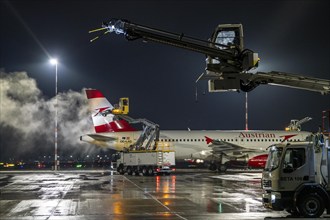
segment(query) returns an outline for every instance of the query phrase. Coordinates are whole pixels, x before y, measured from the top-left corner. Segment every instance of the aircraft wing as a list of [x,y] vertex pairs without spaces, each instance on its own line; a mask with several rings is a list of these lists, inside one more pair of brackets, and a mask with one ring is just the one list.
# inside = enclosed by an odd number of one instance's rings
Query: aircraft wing
[[245,148],[241,146],[231,143],[217,139],[212,139],[208,137],[205,136],[208,145],[209,144],[210,144],[209,147],[212,148],[213,153],[216,154],[228,152],[236,151],[248,153],[249,152],[255,152],[259,150],[253,149]]
[[223,141],[217,141],[217,143],[213,143],[210,145],[208,146],[212,148],[213,153],[223,153],[229,151],[243,151],[250,150],[245,148],[244,148],[240,146],[227,142]]
[[258,72],[254,74],[251,75],[251,76],[248,80],[258,85],[261,84],[267,84],[286,87],[292,88],[301,89],[317,92],[319,92],[324,95],[329,94],[330,92],[330,80],[321,79],[310,77],[288,73],[282,72],[272,71],[267,73],[263,72]]

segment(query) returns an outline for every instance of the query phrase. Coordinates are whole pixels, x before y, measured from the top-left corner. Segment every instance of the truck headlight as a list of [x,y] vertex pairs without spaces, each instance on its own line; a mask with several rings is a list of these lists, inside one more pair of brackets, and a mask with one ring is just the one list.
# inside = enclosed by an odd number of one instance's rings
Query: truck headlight
[[272,192],[271,195],[271,203],[275,203],[276,200],[281,199],[281,194],[276,192]]

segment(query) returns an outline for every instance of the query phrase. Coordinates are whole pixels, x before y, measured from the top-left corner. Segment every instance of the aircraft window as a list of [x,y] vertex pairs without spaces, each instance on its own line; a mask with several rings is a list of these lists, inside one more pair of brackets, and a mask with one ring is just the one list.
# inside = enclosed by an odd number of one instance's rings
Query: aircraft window
[[231,139],[232,142],[235,140]]
[[250,139],[245,140],[248,142],[249,140]]
[[176,139],[176,142],[178,142],[178,139]]
[[245,139],[241,139],[242,143],[244,140]]
[[276,142],[278,142],[278,139],[276,139]]
[[200,142],[200,139],[197,140]]
[[261,139],[257,139],[258,143],[260,140]]
[[197,139],[195,139],[195,142],[197,142]]
[[193,139],[191,139],[191,142],[193,142]]
[[187,142],[189,142],[189,139],[187,139]]
[[264,140],[265,139],[261,139],[262,143]]
[[183,139],[180,139],[180,143],[182,140]]
[[254,142],[256,142],[256,139],[254,139]]
[[163,139],[161,139],[161,142],[163,142]]
[[236,142],[239,142],[237,141],[239,140],[235,139]]

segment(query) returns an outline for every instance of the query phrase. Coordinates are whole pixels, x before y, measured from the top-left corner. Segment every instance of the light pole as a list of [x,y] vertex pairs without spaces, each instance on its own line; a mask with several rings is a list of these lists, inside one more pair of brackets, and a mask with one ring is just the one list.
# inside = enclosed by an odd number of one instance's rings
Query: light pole
[[57,129],[57,107],[58,103],[57,98],[57,68],[58,70],[57,66],[58,62],[57,59],[50,59],[50,63],[53,65],[55,65],[55,150],[54,171],[57,171],[58,162],[57,149]]

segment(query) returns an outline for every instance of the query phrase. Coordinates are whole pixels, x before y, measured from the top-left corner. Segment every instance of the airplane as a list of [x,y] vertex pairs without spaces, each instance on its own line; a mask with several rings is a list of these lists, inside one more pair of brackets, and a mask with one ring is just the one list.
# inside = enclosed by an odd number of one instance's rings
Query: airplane
[[[228,160],[241,160],[242,158],[247,161],[250,166],[255,166],[262,169],[267,158],[264,154],[267,154],[267,147],[275,143],[304,141],[312,133],[307,131],[263,130],[160,130],[159,140],[162,145],[170,147],[175,150],[175,156],[177,160],[190,159],[197,159],[210,161],[210,170],[226,171],[226,167],[222,162],[223,159]],[[99,90],[91,89],[86,89],[86,93],[88,100],[89,109],[91,113],[95,130],[96,133],[81,136],[80,140],[98,146],[120,151],[133,145],[139,137],[142,131],[137,130],[126,121],[122,119],[116,119],[116,115],[102,113],[114,108],[111,104]],[[220,160],[220,164],[213,163],[217,160]]]

